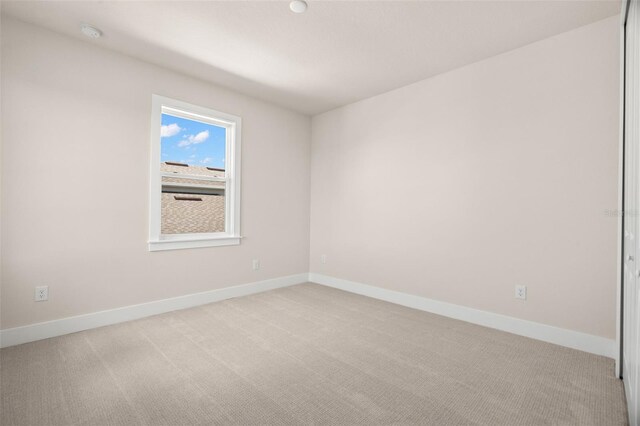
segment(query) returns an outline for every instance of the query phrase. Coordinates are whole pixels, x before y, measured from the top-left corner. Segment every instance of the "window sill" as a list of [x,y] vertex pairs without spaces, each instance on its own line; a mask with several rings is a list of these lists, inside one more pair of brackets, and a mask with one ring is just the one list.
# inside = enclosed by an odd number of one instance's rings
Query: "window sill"
[[174,237],[170,239],[163,239],[151,241],[148,242],[149,251],[157,251],[174,250],[196,248],[215,247],[219,246],[240,245],[241,236],[218,236],[216,237]]

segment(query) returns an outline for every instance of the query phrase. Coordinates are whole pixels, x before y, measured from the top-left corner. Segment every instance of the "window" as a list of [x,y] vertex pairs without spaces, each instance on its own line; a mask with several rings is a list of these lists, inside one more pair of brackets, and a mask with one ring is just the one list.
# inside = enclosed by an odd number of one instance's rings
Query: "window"
[[241,119],[235,116],[163,97],[154,95],[152,101],[150,205],[150,230],[149,251],[228,245],[240,244],[240,135]]

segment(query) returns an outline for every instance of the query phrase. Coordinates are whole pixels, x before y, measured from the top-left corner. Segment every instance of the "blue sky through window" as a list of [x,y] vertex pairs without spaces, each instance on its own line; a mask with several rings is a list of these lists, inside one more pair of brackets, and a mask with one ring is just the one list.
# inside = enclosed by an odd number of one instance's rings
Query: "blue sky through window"
[[161,133],[161,161],[167,161],[184,163],[194,166],[204,166],[220,168],[224,168],[226,129],[209,124],[173,116],[166,114],[162,114]]

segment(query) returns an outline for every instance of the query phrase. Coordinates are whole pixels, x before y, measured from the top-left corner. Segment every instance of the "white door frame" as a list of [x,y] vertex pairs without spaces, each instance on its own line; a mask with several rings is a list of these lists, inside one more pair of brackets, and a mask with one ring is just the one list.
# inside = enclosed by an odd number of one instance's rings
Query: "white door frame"
[[629,0],[622,0],[620,20],[620,53],[619,59],[620,63],[619,104],[619,141],[618,178],[617,235],[617,260],[616,277],[617,286],[616,329],[616,346],[618,349],[615,356],[615,371],[616,377],[622,378],[622,328],[623,274],[623,243],[624,239],[623,235],[624,181],[624,133],[625,119],[624,115],[625,107],[625,23],[629,4]]
[[640,0],[623,0],[621,18],[621,52],[620,141],[621,161],[619,167],[622,177],[619,188],[619,221],[623,221],[619,229],[619,270],[617,341],[621,345],[616,364],[616,374],[623,378],[628,410],[629,420],[632,425],[640,424],[640,399],[638,395],[640,383],[640,268],[637,264],[640,256],[640,218],[638,214],[640,179],[640,42]]

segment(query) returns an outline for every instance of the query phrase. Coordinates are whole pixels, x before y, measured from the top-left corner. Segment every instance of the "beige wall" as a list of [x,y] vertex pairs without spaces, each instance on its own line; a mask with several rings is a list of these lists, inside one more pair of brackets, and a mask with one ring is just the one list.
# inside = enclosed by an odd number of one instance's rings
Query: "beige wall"
[[[2,21],[2,112],[4,151],[2,162],[2,329],[308,271],[309,247],[309,176],[310,118],[98,47],[100,41],[84,43],[13,20]],[[157,252],[147,252],[150,123],[151,96],[153,92],[243,117],[242,233],[246,237],[240,246]],[[50,285],[49,302],[33,303],[34,286]],[[254,272],[251,268],[252,258],[260,258],[262,270]]]
[[[618,18],[611,18],[313,118],[312,126],[309,118],[149,64],[75,40],[12,20],[2,21],[2,247],[1,325],[2,329],[308,271],[315,272],[611,338],[615,336],[616,219],[604,213],[616,207],[618,127]],[[152,92],[243,116],[242,246],[148,253],[147,249],[150,100]],[[32,302],[35,285],[50,285],[50,301],[43,303]],[[528,301],[513,298],[515,284],[528,285]],[[309,257],[309,159],[311,155],[311,252]],[[251,271],[251,259],[260,258],[262,270]],[[327,264],[320,264],[320,254],[327,254]]]
[[[616,280],[616,218],[605,216],[605,210],[617,208],[618,118],[618,17],[614,17],[421,82],[314,117],[312,122],[311,271],[605,337],[615,338]],[[527,302],[513,299],[516,283],[528,286]],[[327,264],[319,262],[322,254],[327,254]]]

